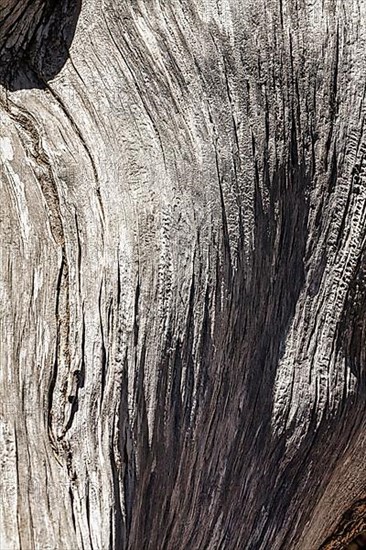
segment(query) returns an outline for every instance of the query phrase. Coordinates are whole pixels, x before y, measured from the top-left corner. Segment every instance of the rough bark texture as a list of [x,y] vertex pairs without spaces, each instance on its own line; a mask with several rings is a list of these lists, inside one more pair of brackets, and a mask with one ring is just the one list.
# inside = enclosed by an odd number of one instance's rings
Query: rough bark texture
[[341,549],[365,527],[366,469],[365,461],[366,201],[366,96],[366,3],[362,0],[125,0],[45,1],[0,1],[1,314],[0,457],[2,487],[0,513],[1,550],[142,549]]

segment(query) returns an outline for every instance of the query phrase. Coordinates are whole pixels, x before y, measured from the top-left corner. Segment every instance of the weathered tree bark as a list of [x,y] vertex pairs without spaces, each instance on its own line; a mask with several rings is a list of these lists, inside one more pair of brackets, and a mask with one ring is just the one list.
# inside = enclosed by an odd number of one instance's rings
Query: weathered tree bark
[[1,325],[0,446],[1,481],[0,550],[63,549],[341,549],[365,527],[366,491],[365,433],[366,293],[366,131],[366,4],[359,0],[87,0],[83,2],[2,0],[0,14]]

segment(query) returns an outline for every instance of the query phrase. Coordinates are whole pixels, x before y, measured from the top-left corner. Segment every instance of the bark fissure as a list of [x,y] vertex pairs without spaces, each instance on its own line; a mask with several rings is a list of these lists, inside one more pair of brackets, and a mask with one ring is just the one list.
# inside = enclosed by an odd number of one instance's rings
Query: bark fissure
[[51,549],[241,549],[328,549],[345,547],[363,530],[366,470],[361,455],[365,444],[366,330],[366,262],[365,79],[366,9],[357,0],[326,2],[224,0],[87,2],[8,0],[0,10],[0,172],[1,236],[1,342],[2,368],[0,390],[0,465],[5,487],[0,522],[0,547],[35,550],[46,541]]

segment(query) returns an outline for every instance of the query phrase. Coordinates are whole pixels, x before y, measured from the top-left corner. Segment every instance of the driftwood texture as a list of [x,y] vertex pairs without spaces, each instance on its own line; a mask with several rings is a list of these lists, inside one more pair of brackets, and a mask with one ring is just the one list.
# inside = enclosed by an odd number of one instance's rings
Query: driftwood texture
[[360,0],[86,0],[80,5],[72,0],[0,0],[1,341],[0,430],[1,499],[1,550],[146,549],[304,550],[342,548],[365,527],[366,489],[365,433],[366,185],[366,3]]

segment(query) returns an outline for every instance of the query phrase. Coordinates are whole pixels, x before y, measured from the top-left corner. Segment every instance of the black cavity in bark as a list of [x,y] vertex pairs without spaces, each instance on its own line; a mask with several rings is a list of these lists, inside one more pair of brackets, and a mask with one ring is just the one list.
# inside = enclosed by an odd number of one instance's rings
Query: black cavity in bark
[[35,88],[42,89],[47,88],[47,82],[52,79],[61,71],[67,60],[74,35],[81,8],[81,0],[36,0],[32,2],[13,0],[8,0],[0,9],[0,84],[10,91]]

